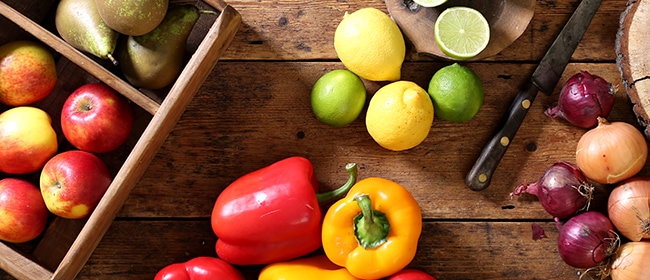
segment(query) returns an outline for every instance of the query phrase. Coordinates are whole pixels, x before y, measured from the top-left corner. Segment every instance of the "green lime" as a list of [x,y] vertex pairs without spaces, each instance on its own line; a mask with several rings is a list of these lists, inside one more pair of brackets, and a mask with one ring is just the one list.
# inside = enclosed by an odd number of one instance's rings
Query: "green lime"
[[413,0],[413,2],[423,7],[436,7],[445,3],[448,0]]
[[471,119],[477,114],[483,103],[484,93],[482,83],[478,75],[468,67],[462,66],[457,63],[438,69],[429,82],[428,92],[433,100],[435,115],[444,120],[452,122],[465,122]]
[[330,71],[319,78],[313,86],[310,99],[312,110],[318,120],[329,125],[336,127],[342,127],[348,125],[358,118],[365,104],[366,98],[366,90],[363,81],[355,74],[349,70],[341,69]]
[[434,34],[436,42],[443,53],[452,58],[460,60],[467,59],[474,57],[484,50],[487,46],[490,38],[490,27],[484,16],[478,11],[472,8],[459,6],[445,9],[438,17],[434,25]]

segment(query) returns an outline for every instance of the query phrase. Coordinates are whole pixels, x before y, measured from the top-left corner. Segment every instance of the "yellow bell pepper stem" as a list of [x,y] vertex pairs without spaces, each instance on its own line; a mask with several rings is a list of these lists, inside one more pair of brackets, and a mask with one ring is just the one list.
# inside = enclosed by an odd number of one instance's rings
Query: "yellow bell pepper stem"
[[[390,276],[406,267],[414,259],[422,227],[422,220],[421,211],[417,202],[407,189],[393,181],[381,178],[367,178],[358,182],[351,188],[346,196],[333,204],[328,210],[323,220],[322,235],[323,248],[326,255],[334,264],[345,267],[353,276],[363,279],[379,279]],[[363,239],[374,240],[372,246],[365,246],[361,244]],[[376,218],[384,214],[388,227],[384,229],[382,218]],[[389,232],[384,241],[381,235],[383,229]]]
[[261,271],[258,277],[258,280],[302,280],[306,279],[313,280],[359,280],[359,279],[351,275],[346,268],[333,264],[325,255],[316,255],[316,256],[300,258],[288,261],[275,263],[265,266]]
[[354,222],[355,235],[360,245],[366,249],[373,249],[385,243],[388,237],[390,229],[390,224],[389,224],[385,214],[379,211],[372,209],[372,204],[371,200],[367,194],[363,194],[354,198],[361,210],[361,212],[355,217]]

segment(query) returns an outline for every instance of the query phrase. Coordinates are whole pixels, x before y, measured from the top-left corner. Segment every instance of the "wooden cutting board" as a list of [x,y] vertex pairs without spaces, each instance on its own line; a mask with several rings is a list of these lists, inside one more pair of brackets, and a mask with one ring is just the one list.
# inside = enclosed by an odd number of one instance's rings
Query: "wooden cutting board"
[[650,48],[650,1],[646,0],[630,0],[621,16],[620,24],[616,39],[617,66],[621,75],[623,85],[628,96],[633,105],[633,110],[639,124],[643,127],[646,138],[650,140],[650,129],[648,126],[650,119],[650,52],[648,51]]
[[445,9],[451,6],[462,6],[471,7],[482,13],[490,25],[491,37],[486,49],[477,56],[469,60],[479,60],[497,54],[514,42],[526,29],[534,14],[535,0],[455,0],[434,8],[421,7],[410,0],[385,0],[387,9],[404,34],[411,42],[418,53],[431,55],[452,60],[440,50],[435,41],[434,34],[434,23],[440,13]]

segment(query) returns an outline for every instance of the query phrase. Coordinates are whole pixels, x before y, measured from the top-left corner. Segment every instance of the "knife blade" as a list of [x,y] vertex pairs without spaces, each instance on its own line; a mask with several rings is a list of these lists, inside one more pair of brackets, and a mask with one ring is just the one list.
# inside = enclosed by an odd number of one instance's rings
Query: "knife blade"
[[474,164],[467,174],[466,179],[466,186],[475,191],[483,190],[488,187],[491,181],[493,174],[514,137],[539,91],[548,95],[552,94],[572,55],[587,29],[600,5],[603,0],[582,0],[541,60],[528,81],[523,85],[513,101],[500,127],[494,135],[488,140]]

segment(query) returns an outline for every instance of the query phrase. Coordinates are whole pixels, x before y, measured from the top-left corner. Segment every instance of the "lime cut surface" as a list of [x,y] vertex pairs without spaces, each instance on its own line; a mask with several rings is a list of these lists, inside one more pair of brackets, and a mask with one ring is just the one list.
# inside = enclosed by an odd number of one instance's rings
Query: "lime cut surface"
[[413,0],[413,2],[423,7],[436,7],[445,3],[448,0]]
[[490,37],[490,28],[489,24],[483,15],[478,11],[472,8],[466,7],[451,7],[444,10],[438,17],[434,25],[434,33],[435,39],[442,52],[454,59],[461,60],[468,59],[476,56],[487,47]]

